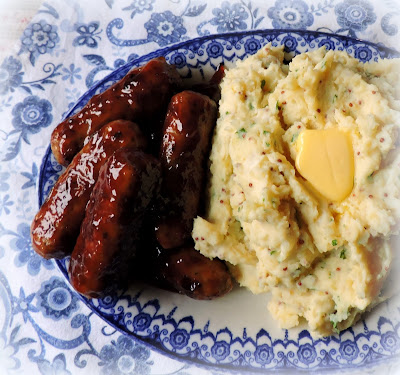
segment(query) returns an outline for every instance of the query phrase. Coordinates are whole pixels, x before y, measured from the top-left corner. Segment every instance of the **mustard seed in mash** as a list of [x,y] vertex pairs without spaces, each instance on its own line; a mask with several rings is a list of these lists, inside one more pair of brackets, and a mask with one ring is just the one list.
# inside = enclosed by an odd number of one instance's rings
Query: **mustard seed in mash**
[[327,51],[323,48],[294,57],[289,65],[283,64],[284,51],[269,45],[226,72],[221,88],[220,114],[214,135],[210,161],[208,204],[205,216],[195,219],[193,233],[196,249],[209,258],[217,257],[226,261],[239,284],[248,288],[254,293],[271,292],[272,298],[268,305],[269,313],[285,328],[295,327],[305,318],[314,336],[325,336],[349,327],[359,318],[360,314],[381,301],[380,290],[390,268],[392,255],[388,239],[398,231],[397,222],[400,216],[400,158],[395,146],[400,123],[400,88],[398,84],[400,61],[396,59],[363,64],[343,51]]

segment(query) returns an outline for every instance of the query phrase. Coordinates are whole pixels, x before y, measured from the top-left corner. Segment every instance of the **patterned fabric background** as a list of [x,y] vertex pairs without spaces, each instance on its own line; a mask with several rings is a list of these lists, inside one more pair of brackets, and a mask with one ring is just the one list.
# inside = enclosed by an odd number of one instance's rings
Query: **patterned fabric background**
[[[42,259],[33,252],[29,234],[30,223],[38,207],[36,187],[39,167],[48,144],[51,132],[63,115],[85,91],[105,76],[128,61],[156,49],[199,36],[243,30],[274,28],[318,30],[367,40],[398,49],[400,11],[395,0],[382,0],[378,2],[367,0],[318,0],[306,2],[302,0],[251,1],[161,0],[112,0],[70,1],[47,0],[24,31],[13,52],[0,63],[0,334],[0,373],[61,374],[209,374],[209,371],[167,357],[151,350],[128,337],[122,336],[91,312],[70,289],[54,262]],[[400,340],[397,335],[387,339],[393,344]],[[397,371],[392,367],[385,372]]]

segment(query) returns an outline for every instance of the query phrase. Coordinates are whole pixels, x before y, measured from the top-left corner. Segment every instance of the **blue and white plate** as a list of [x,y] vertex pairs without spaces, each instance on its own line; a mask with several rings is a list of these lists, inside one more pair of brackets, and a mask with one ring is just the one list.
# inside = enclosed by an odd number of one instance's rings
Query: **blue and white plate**
[[[218,370],[246,372],[278,369],[296,372],[300,369],[324,370],[374,365],[380,361],[392,359],[400,353],[400,304],[398,298],[393,297],[378,306],[355,326],[337,335],[322,339],[313,339],[305,327],[282,331],[267,313],[267,295],[254,295],[239,287],[225,297],[212,301],[196,301],[183,296],[141,284],[101,300],[84,300],[89,307],[112,326],[158,351],[211,368],[218,366]],[[140,65],[157,56],[165,56],[168,62],[176,65],[181,75],[190,82],[208,79],[222,61],[229,68],[238,59],[242,59],[254,53],[261,47],[270,42],[275,46],[284,44],[289,56],[325,46],[334,50],[344,50],[364,62],[399,56],[396,51],[380,46],[347,37],[308,31],[266,30],[262,31],[235,33],[202,37],[156,51],[132,61],[116,70],[89,90],[77,103],[68,116],[82,108],[93,95],[100,92],[121,78],[132,68]],[[42,163],[39,182],[39,204],[41,205],[62,169],[54,159],[49,146]],[[67,278],[66,260],[58,261],[59,268]]]

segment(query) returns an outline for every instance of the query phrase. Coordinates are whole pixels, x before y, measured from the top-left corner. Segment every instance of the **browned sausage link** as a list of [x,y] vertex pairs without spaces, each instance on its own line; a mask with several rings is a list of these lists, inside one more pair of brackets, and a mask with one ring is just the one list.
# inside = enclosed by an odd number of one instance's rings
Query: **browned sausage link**
[[186,240],[190,238],[193,218],[197,215],[201,192],[203,188],[205,163],[209,149],[211,132],[215,123],[217,114],[216,104],[206,96],[192,91],[184,91],[174,96],[169,105],[163,129],[163,136],[160,159],[162,167],[163,183],[161,194],[166,203],[165,211],[156,227],[156,237],[163,248],[168,249],[182,246]]
[[161,175],[159,162],[154,157],[132,149],[124,148],[116,151],[102,168],[88,204],[86,213],[76,245],[72,254],[69,271],[71,283],[77,291],[89,297],[98,297],[108,293],[115,285],[128,280],[128,275],[131,268],[131,262],[135,255],[145,211],[157,191]]
[[217,103],[219,102],[221,96],[220,89],[220,84],[225,75],[225,69],[223,64],[220,64],[216,72],[214,73],[209,82],[205,83],[196,84],[191,87],[191,90],[198,92],[202,94],[206,95],[212,99]]
[[93,97],[81,111],[59,124],[52,133],[51,145],[54,156],[59,163],[66,166],[84,145],[85,139],[111,120],[122,119],[131,120],[143,125],[141,130],[148,136],[153,132],[152,126],[153,122],[157,124],[159,116],[164,113],[170,99],[180,81],[180,78],[174,66],[168,65],[163,57],[149,61],[143,68],[133,70],[122,79],[104,92]]
[[79,228],[84,216],[85,208],[98,175],[101,166],[116,149],[125,146],[144,148],[147,142],[136,124],[125,120],[116,120],[101,128],[75,157],[72,162],[56,182],[47,199],[34,218],[31,228],[32,245],[36,252],[46,258],[61,258],[71,253],[79,233]]
[[211,299],[220,297],[230,292],[233,286],[232,279],[226,266],[221,260],[207,258],[191,247],[183,247],[185,248],[176,249],[169,251],[165,251],[162,258],[164,263],[161,266],[161,274],[165,280],[179,292],[187,295],[192,298],[199,299]]

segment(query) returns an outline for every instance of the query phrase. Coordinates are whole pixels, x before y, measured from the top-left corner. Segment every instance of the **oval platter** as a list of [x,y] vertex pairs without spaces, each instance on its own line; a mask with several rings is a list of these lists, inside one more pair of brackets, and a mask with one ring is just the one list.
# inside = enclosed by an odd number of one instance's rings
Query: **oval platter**
[[[183,296],[142,284],[136,284],[127,289],[102,299],[89,300],[81,297],[89,308],[122,333],[135,337],[143,344],[172,357],[214,370],[236,373],[256,373],[271,370],[288,373],[303,370],[336,370],[365,368],[395,359],[400,352],[400,303],[396,295],[378,306],[353,327],[337,335],[321,339],[313,339],[305,326],[287,331],[280,329],[270,317],[266,308],[268,297],[264,295],[256,296],[239,287],[225,297],[212,301],[196,301]],[[293,55],[323,47],[335,50],[344,50],[362,62],[375,61],[380,57],[390,58],[399,56],[397,52],[383,46],[342,36],[309,31],[277,30],[265,30],[207,36],[191,40],[156,51],[129,62],[98,82],[85,93],[68,113],[66,118],[82,108],[92,96],[102,91],[120,79],[132,68],[141,65],[157,56],[165,56],[168,62],[176,65],[180,74],[189,83],[209,79],[221,62],[229,68],[235,61],[253,54],[260,48],[270,42],[275,46],[284,45],[289,58]],[[62,170],[54,158],[49,147],[42,162],[39,179],[39,206],[43,202]],[[56,261],[62,273],[68,279],[67,269],[69,259]],[[395,282],[389,278],[388,283]]]

